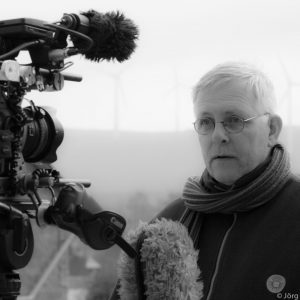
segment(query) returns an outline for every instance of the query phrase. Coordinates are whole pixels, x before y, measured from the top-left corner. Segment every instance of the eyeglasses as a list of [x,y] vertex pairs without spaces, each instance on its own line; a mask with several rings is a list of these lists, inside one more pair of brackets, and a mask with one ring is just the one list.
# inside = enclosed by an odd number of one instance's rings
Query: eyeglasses
[[224,121],[217,122],[212,118],[207,117],[198,119],[193,123],[195,129],[198,134],[202,135],[206,135],[210,133],[214,130],[215,126],[215,123],[222,123],[223,126],[225,130],[229,133],[235,133],[233,134],[239,133],[244,129],[245,123],[249,121],[265,115],[269,115],[269,113],[265,113],[262,115],[255,116],[247,119],[244,119],[238,116],[234,115],[229,116],[224,119]]

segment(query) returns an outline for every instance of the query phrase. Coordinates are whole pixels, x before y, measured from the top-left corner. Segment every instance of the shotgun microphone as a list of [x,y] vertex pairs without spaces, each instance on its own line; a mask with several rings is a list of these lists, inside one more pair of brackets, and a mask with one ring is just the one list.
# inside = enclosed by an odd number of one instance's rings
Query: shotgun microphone
[[[123,13],[117,12],[100,13],[94,10],[89,10],[78,15],[76,14],[64,14],[60,22],[61,25],[67,28],[81,33],[91,38],[94,43],[92,47],[89,50],[82,54],[89,60],[98,62],[101,60],[111,60],[115,59],[120,62],[121,62],[129,58],[136,48],[136,40],[138,37],[138,28],[130,19],[126,18]],[[70,36],[75,47],[79,49],[84,48],[85,40],[75,37]]]

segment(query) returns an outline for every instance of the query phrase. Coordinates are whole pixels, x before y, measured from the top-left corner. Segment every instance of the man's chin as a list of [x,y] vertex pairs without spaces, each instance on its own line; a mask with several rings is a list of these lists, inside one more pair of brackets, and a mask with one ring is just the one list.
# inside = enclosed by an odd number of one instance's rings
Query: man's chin
[[221,183],[227,185],[232,185],[238,178],[235,174],[235,177],[232,173],[232,176],[228,171],[225,175],[225,172],[216,172],[213,176],[215,179],[216,180]]
[[211,173],[214,178],[219,182],[228,185],[232,185],[241,176],[238,168],[237,167],[236,160],[234,159],[229,159],[227,160],[214,160],[211,165]]

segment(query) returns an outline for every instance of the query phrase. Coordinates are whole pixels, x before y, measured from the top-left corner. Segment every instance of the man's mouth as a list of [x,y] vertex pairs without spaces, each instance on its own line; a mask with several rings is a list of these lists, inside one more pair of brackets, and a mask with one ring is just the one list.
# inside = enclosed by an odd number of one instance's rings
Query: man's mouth
[[213,157],[213,160],[218,159],[234,159],[235,157],[234,156],[226,155],[220,155]]

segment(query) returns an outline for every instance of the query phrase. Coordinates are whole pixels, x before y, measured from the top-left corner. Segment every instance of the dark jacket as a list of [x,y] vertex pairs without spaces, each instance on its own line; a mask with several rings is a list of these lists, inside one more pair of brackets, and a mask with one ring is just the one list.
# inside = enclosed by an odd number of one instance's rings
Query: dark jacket
[[[217,214],[204,214],[199,243],[195,247],[200,250],[198,264],[200,268],[202,280],[204,284],[204,295],[203,300],[255,300],[282,299],[300,299],[300,180],[293,176],[276,197],[266,204],[249,212],[238,213],[229,215]],[[183,201],[179,199],[172,203],[161,212],[158,216],[175,220],[179,219],[184,209]],[[111,299],[117,299],[116,294]]]

